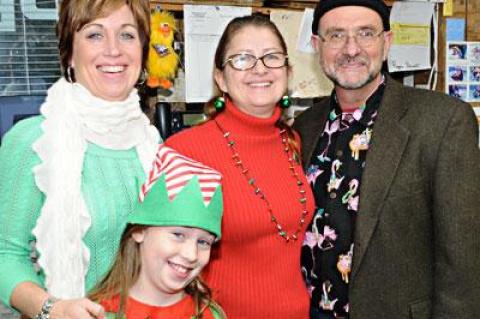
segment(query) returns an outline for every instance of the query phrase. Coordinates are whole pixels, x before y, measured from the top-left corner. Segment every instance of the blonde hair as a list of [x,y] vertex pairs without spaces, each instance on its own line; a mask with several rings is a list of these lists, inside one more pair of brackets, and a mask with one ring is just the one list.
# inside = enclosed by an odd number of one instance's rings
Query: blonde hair
[[[93,301],[98,302],[111,299],[118,295],[119,297],[119,307],[116,318],[122,318],[125,313],[125,308],[128,297],[129,290],[138,280],[141,268],[141,261],[140,244],[133,239],[133,234],[144,230],[150,226],[129,224],[123,233],[121,238],[119,250],[117,253],[112,266],[107,274],[101,282],[89,293],[88,297]],[[213,308],[222,318],[227,318],[219,305],[212,300],[211,291],[201,278],[197,277],[189,283],[185,289],[185,292],[193,297],[195,304],[195,319],[201,319],[205,310],[209,307]]]

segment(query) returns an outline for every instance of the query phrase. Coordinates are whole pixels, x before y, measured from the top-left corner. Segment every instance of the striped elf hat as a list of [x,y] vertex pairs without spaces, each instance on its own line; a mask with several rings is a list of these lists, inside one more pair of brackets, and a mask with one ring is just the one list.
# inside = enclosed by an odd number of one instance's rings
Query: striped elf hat
[[128,223],[153,226],[176,226],[197,227],[208,231],[216,235],[218,240],[221,236],[221,221],[223,210],[221,183],[221,175],[216,171],[194,160],[180,154],[173,149],[162,144],[159,147],[153,167],[146,182],[141,188],[138,204],[128,218]]

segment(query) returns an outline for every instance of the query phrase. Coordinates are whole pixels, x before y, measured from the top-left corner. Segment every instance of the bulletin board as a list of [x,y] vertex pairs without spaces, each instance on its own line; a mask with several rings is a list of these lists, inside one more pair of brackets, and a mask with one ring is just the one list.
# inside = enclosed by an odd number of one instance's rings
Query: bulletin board
[[[448,45],[446,37],[446,20],[452,18],[464,20],[465,24],[465,39],[462,40],[471,43],[473,47],[476,42],[480,42],[480,0],[446,0],[446,3],[442,4],[441,11],[442,13],[440,21],[439,48],[439,83],[438,90],[442,91],[446,90],[445,84],[450,84],[449,73],[449,62],[450,64]],[[470,100],[469,102],[477,111],[480,107],[480,102]],[[449,8],[449,10],[442,10],[445,8]],[[479,114],[479,122],[480,120],[480,111]],[[471,71],[470,75],[474,73]]]
[[[448,72],[446,67],[447,57],[446,50],[447,52],[445,32],[446,19],[452,17],[465,19],[465,41],[480,41],[480,13],[480,0],[445,0],[445,3],[439,3],[439,23],[438,46],[438,80],[435,89],[439,91],[445,91],[445,81],[448,76]],[[199,1],[192,1],[196,4],[204,4],[202,3],[229,5],[251,5],[254,12],[261,12],[267,14],[280,9],[286,9],[296,11],[302,11],[306,8],[313,8],[318,0],[294,1],[283,0],[269,1],[262,1],[258,0],[254,1],[247,0],[217,1],[201,0]],[[182,3],[193,3],[189,0],[167,0],[165,1],[155,0],[151,2],[153,7],[159,4],[167,9],[182,11]],[[425,71],[414,71],[414,85],[428,82],[429,72]],[[444,15],[444,6],[450,6],[451,10],[451,14]],[[469,101],[473,106],[480,107],[480,102],[473,101]],[[394,2],[393,0],[386,0],[387,5],[392,6]]]

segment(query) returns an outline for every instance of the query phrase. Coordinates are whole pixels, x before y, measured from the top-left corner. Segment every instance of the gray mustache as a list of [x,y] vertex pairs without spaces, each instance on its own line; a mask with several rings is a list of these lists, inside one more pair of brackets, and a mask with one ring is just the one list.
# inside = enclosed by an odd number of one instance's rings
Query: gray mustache
[[368,58],[367,58],[363,56],[355,56],[343,55],[338,61],[338,65],[344,65],[352,63],[357,63],[364,64],[364,65],[368,64]]

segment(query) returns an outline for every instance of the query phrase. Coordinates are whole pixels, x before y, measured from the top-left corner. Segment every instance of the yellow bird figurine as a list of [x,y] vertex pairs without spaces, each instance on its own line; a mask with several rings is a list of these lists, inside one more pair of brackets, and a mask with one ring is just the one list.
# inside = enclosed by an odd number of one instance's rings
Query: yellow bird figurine
[[149,50],[147,65],[148,75],[147,84],[149,87],[156,88],[160,87],[166,90],[170,89],[173,85],[172,81],[175,77],[178,66],[179,59],[178,54],[173,50],[174,34],[176,30],[175,19],[171,13],[164,11],[155,10],[151,16],[151,30]]

